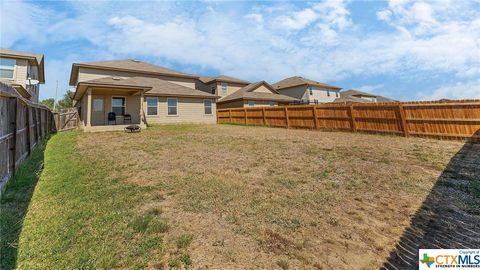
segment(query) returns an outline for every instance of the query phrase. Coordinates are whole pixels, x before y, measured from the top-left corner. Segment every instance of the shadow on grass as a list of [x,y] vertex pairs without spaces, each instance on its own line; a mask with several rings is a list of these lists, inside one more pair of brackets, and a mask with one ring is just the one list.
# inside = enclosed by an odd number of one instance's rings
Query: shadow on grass
[[17,255],[19,238],[22,228],[24,218],[26,215],[34,190],[43,169],[44,153],[48,138],[38,145],[29,157],[21,165],[13,178],[8,183],[5,190],[0,199],[0,269],[7,270],[16,268]]
[[480,143],[466,143],[458,153],[451,159],[422,205],[417,211],[411,220],[410,227],[406,229],[395,248],[381,269],[418,269],[419,261],[419,249],[464,249],[480,247]]

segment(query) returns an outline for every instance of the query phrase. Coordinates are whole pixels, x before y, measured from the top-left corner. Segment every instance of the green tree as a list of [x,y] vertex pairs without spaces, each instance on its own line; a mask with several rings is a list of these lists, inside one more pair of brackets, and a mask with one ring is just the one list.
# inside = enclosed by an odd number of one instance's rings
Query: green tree
[[54,102],[55,102],[54,98],[47,98],[49,99],[45,99],[40,102],[40,104],[41,104],[51,109],[53,109]]
[[63,99],[59,100],[57,103],[57,109],[68,108],[74,107],[73,106],[73,100],[74,92],[69,90],[66,90],[68,91],[64,94]]

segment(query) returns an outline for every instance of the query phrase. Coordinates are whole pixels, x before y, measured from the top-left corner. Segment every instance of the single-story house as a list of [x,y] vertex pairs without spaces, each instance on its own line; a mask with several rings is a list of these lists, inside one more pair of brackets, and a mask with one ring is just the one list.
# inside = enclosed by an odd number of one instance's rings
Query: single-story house
[[234,108],[251,107],[272,106],[285,105],[299,101],[297,99],[289,96],[283,95],[276,91],[271,85],[264,81],[260,81],[255,83],[250,84],[242,88],[227,96],[222,98],[217,101],[217,106],[219,109],[224,108]]
[[[16,51],[8,49],[0,48],[0,82],[4,83],[12,87],[24,98],[34,103],[38,103],[39,93],[39,84],[45,83],[44,66],[44,58],[43,54]],[[35,81],[39,83],[31,83]]]
[[86,131],[122,130],[126,125],[135,124],[145,128],[146,124],[157,123],[178,123],[182,122],[197,123],[216,123],[216,95],[195,89],[198,76],[177,71],[136,60],[130,59],[126,60],[120,60],[80,63],[74,63],[71,70],[70,85],[75,86],[76,90],[74,96],[75,105],[79,111],[81,128]]
[[197,89],[216,95],[222,98],[227,96],[246,86],[250,84],[250,82],[229,76],[221,75],[216,77],[200,76],[196,86]]
[[314,104],[332,102],[336,99],[340,97],[340,87],[338,87],[322,83],[298,76],[287,78],[275,83],[272,85],[275,90],[284,95],[292,97],[299,100],[302,103],[310,104]]
[[357,103],[376,102],[397,102],[399,101],[395,100],[385,97],[353,89],[349,89],[351,90],[341,91],[340,94],[340,98],[335,100],[334,102],[337,103],[354,103],[359,102]]

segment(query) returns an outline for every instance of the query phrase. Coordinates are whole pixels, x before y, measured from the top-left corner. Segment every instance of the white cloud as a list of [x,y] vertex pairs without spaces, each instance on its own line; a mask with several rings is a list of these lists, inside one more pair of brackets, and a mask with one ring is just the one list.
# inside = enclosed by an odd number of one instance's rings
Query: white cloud
[[425,100],[451,99],[480,99],[480,79],[476,79],[478,80],[473,80],[465,82],[461,82],[451,85],[445,85],[438,88],[430,92],[423,92],[419,94],[419,98]]
[[[66,52],[63,60],[69,64],[61,67],[57,62],[49,65],[57,70],[48,75],[47,80],[56,80],[51,76],[59,76],[62,68],[67,81],[69,74],[69,67],[72,61],[87,61],[114,58],[142,58],[158,64],[171,64],[180,65],[184,71],[200,73],[204,70],[212,70],[251,80],[265,79],[272,82],[287,76],[300,75],[321,81],[331,81],[346,80],[353,77],[397,76],[399,80],[425,80],[446,74],[463,86],[480,75],[480,10],[473,8],[475,3],[464,1],[421,2],[415,1],[390,1],[387,8],[377,11],[377,17],[387,28],[373,32],[366,31],[352,20],[347,1],[330,1],[307,3],[259,3],[227,2],[191,3],[184,5],[172,2],[139,2],[134,5],[127,1],[109,2],[71,2],[73,16],[56,12],[46,19],[34,11],[49,10],[29,2],[11,5],[8,14],[2,6],[1,19],[1,45],[8,47],[25,38],[27,32],[41,24],[42,28],[34,31],[40,35],[29,43],[32,48],[44,42],[49,46],[54,46],[58,43],[81,42],[85,46],[81,52]],[[32,10],[34,15],[27,17],[21,25],[11,24],[9,18],[21,14],[21,10]],[[385,88],[392,88],[385,82]]]
[[249,19],[253,21],[258,24],[264,23],[263,22],[263,15],[259,13],[251,13],[244,16],[246,17],[244,18]]
[[319,18],[319,14],[316,13],[313,9],[309,8],[302,10],[294,13],[288,16],[279,16],[276,20],[275,24],[281,27],[291,30],[299,30],[304,28],[314,22]]

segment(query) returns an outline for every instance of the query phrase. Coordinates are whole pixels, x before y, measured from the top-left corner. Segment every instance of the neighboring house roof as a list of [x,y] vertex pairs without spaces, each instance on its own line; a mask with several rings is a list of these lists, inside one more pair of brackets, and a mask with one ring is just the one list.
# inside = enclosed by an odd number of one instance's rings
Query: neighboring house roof
[[[260,82],[253,83],[246,86],[223,98],[216,103],[221,103],[228,102],[236,100],[263,100],[268,101],[289,102],[293,102],[298,100],[294,98],[289,96],[279,94],[271,85],[264,81],[258,81]],[[272,93],[260,92],[255,92],[256,89],[263,85],[273,92]]]
[[31,61],[33,61],[38,67],[38,73],[39,79],[38,77],[39,82],[44,83],[45,83],[44,66],[44,55],[42,54],[38,54],[26,52],[16,51],[8,49],[2,48],[0,48],[0,56],[4,56],[13,58],[24,59]]
[[340,92],[340,96],[341,98],[348,97],[363,96],[376,98],[377,102],[397,102],[397,100],[395,100],[385,97],[373,94],[358,90],[351,89],[349,90]]
[[209,84],[213,82],[223,82],[232,83],[243,84],[247,85],[251,83],[250,82],[245,80],[242,80],[234,77],[223,75],[222,75],[215,77],[203,76],[199,77],[199,80],[204,83],[207,84]]
[[[219,98],[217,96],[198,90],[156,78],[138,77],[134,77],[123,79],[115,77],[106,77],[80,82],[78,86],[90,86],[88,85],[96,86],[113,87],[111,86],[143,89],[147,91],[144,95],[164,96],[187,97]],[[77,91],[74,96],[76,100],[80,99],[82,95],[77,95],[79,87],[77,87]]]
[[139,73],[157,75],[161,75],[175,77],[196,79],[200,76],[185,73],[177,71],[160,66],[132,59],[127,59],[125,60],[119,60],[101,61],[95,62],[73,63],[70,78],[70,85],[74,85],[77,80],[78,72],[78,67],[86,67],[90,68],[111,70],[132,72]]
[[371,103],[371,101],[364,99],[353,96],[348,96],[344,97],[337,98],[332,102],[335,103]]
[[303,85],[320,87],[321,88],[327,88],[337,90],[341,89],[342,88],[322,83],[308,79],[298,76],[293,76],[295,77],[290,77],[282,80],[272,85],[274,89],[279,90],[290,88]]

